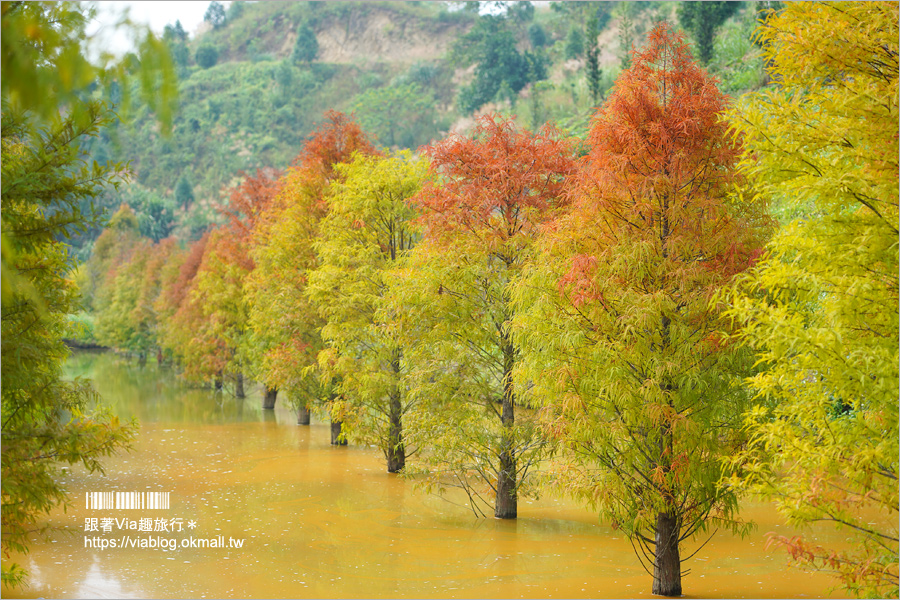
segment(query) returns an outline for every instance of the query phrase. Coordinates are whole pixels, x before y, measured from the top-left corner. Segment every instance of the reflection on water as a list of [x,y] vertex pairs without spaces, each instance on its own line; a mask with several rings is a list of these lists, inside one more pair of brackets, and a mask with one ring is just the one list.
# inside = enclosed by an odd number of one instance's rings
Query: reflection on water
[[[133,452],[109,459],[105,477],[73,469],[68,485],[76,501],[68,512],[56,511],[51,521],[66,528],[47,543],[35,543],[29,556],[21,559],[33,575],[28,597],[242,597],[331,598],[435,597],[439,598],[588,597],[649,597],[650,579],[637,562],[627,541],[574,504],[550,500],[520,504],[519,520],[474,519],[468,509],[414,490],[411,483],[385,472],[381,453],[371,448],[330,446],[327,425],[297,426],[295,416],[280,400],[275,412],[261,410],[261,389],[251,389],[246,401],[181,386],[170,372],[150,364],[142,368],[111,355],[79,353],[70,360],[69,375],[91,377],[107,402],[121,418],[137,417],[142,427]],[[689,563],[693,573],[684,580],[685,589],[692,597],[824,597],[834,582],[826,576],[787,569],[784,555],[764,551],[765,531],[787,532],[766,506],[748,505],[748,514],[760,524],[758,532],[743,541],[720,534]],[[83,497],[90,491],[171,491],[169,510],[87,510]],[[163,536],[189,542],[190,538],[244,540],[240,548],[87,548],[86,537],[121,541],[126,535],[133,539]],[[171,533],[118,530],[114,521],[109,532],[84,533],[86,517],[122,519],[181,519],[183,531]],[[4,598],[16,595],[4,588]]]

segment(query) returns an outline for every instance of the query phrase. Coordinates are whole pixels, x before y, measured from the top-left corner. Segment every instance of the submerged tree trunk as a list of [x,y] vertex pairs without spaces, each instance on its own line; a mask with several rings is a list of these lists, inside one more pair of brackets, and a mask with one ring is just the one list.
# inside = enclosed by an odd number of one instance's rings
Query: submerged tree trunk
[[331,445],[347,445],[346,439],[339,439],[340,433],[341,433],[342,423],[341,421],[337,421],[331,420]]
[[402,436],[402,412],[401,393],[399,385],[400,367],[400,351],[396,350],[391,365],[395,378],[395,385],[390,394],[388,446],[386,450],[387,460],[387,469],[389,473],[395,473],[401,471],[405,465],[405,449]]
[[298,409],[297,414],[297,425],[310,425],[310,412],[308,407],[306,404],[302,404]]
[[277,388],[273,389],[266,387],[265,390],[265,394],[262,407],[263,409],[270,410],[274,409],[278,392]]
[[677,517],[669,512],[657,514],[657,519],[655,539],[655,555],[652,593],[664,596],[680,596],[682,593],[680,556],[678,541],[680,534]]
[[500,462],[496,492],[495,509],[495,518],[512,519],[517,518],[517,463],[514,446],[515,442],[512,431],[515,419],[514,412],[514,395],[512,375],[512,371],[514,364],[515,350],[505,331],[502,336],[504,359],[503,393],[501,419],[501,444],[499,456]]
[[[667,503],[669,510],[658,513],[656,522],[654,568],[652,593],[665,596],[678,596],[682,595],[680,554],[678,544],[680,533],[680,517],[674,504],[670,490]],[[659,441],[659,449],[658,465],[666,475],[672,470],[671,460],[674,453],[674,442],[671,423],[665,422]],[[669,348],[671,321],[668,316],[663,315],[661,322],[662,347],[664,351]],[[675,412],[672,396],[675,389],[670,382],[664,381],[661,386],[667,400],[668,408]],[[668,221],[664,218],[663,223],[665,240],[668,236]]]
[[245,398],[243,374],[240,371],[236,373],[236,386],[235,397],[241,399]]

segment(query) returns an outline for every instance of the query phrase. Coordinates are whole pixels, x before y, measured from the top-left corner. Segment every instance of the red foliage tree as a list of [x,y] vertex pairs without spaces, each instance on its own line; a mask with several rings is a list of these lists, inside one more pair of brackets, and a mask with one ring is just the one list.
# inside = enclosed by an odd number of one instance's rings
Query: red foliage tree
[[[516,518],[518,494],[525,474],[539,453],[527,427],[517,427],[515,409],[517,398],[512,374],[520,351],[510,336],[509,323],[512,316],[509,289],[528,260],[540,224],[552,218],[565,203],[565,185],[575,166],[570,143],[550,125],[536,134],[516,128],[513,121],[492,114],[481,117],[472,137],[454,135],[424,151],[431,160],[432,178],[412,201],[418,205],[427,240],[413,252],[425,258],[419,276],[437,297],[424,295],[424,301],[433,305],[432,318],[449,326],[452,337],[462,342],[456,347],[445,346],[448,354],[430,363],[440,371],[467,363],[479,382],[462,396],[457,389],[445,389],[446,407],[434,406],[434,410],[466,411],[473,400],[480,403],[478,412],[497,415],[470,432],[460,430],[457,436],[481,436],[491,430],[492,439],[478,441],[473,437],[460,443],[449,439],[446,448],[431,453],[438,470],[447,468],[444,461],[456,451],[466,454],[479,443],[491,449],[480,458],[482,464],[469,464],[467,458],[454,464],[466,464],[465,471],[479,474],[469,483],[468,475],[456,474],[468,493],[476,489],[480,478],[494,491],[494,515],[499,518]],[[463,406],[450,401],[465,396]],[[499,412],[493,405],[500,398]],[[472,315],[460,320],[457,315]]]
[[[591,504],[632,539],[653,575],[653,594],[681,595],[681,543],[711,526],[740,530],[734,492],[718,485],[723,473],[722,459],[742,443],[741,418],[748,396],[728,383],[753,362],[748,353],[729,345],[720,331],[727,327],[710,298],[755,261],[768,228],[756,205],[737,196],[735,166],[741,147],[720,117],[728,102],[710,77],[693,62],[681,35],[663,23],[651,30],[646,47],[635,55],[634,66],[621,75],[609,100],[595,115],[571,212],[545,231],[540,266],[523,288],[521,301],[530,314],[522,322],[530,376],[548,409],[549,428],[567,451],[558,479],[566,490]],[[546,290],[535,296],[529,289]]]

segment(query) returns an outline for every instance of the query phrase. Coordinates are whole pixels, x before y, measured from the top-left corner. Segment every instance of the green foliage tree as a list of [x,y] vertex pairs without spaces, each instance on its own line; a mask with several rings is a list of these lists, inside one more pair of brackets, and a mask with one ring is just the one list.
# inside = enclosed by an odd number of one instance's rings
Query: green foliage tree
[[529,41],[533,49],[537,49],[542,48],[547,45],[548,41],[546,32],[540,24],[536,23],[532,23],[528,28],[528,33]]
[[623,71],[631,67],[634,38],[634,23],[633,18],[634,8],[634,4],[630,2],[620,2],[617,7],[619,19],[620,67]]
[[417,238],[410,223],[415,213],[408,201],[419,189],[427,171],[427,163],[405,152],[391,158],[357,155],[350,163],[336,167],[342,179],[332,185],[328,194],[328,214],[321,222],[315,247],[319,266],[309,274],[307,293],[325,323],[320,333],[327,347],[319,355],[319,363],[326,376],[338,381],[337,391],[348,405],[344,421],[347,437],[378,446],[385,455],[388,473],[400,472],[405,465],[407,448],[404,442],[403,417],[411,409],[412,401],[406,389],[403,347],[396,325],[398,321],[387,300],[389,282]]
[[456,485],[469,495],[470,507],[479,516],[492,504],[496,518],[516,518],[519,494],[529,490],[531,470],[540,458],[542,445],[529,414],[516,413],[518,398],[512,374],[520,351],[510,336],[509,322],[513,315],[509,288],[528,261],[536,229],[563,205],[562,187],[573,166],[570,146],[553,127],[532,135],[497,115],[482,116],[472,138],[455,135],[427,149],[432,176],[415,199],[425,231],[425,240],[414,248],[407,271],[398,275],[394,294],[404,321],[411,367],[410,392],[422,405],[410,423],[410,438],[421,451],[416,456],[417,468],[434,486]]
[[740,3],[733,1],[714,1],[696,2],[688,1],[679,3],[678,12],[678,19],[682,26],[691,33],[697,44],[699,61],[704,65],[708,64],[712,57],[713,53],[715,35],[717,30],[725,20],[729,18],[737,9]]
[[194,301],[200,310],[200,316],[213,343],[207,347],[213,351],[212,355],[198,357],[204,365],[216,366],[201,372],[204,379],[220,377],[226,374],[234,380],[234,393],[237,398],[245,398],[243,377],[248,363],[243,352],[247,330],[247,315],[248,307],[243,295],[243,283],[253,265],[246,252],[246,247],[234,238],[232,231],[224,227],[217,227],[211,230],[204,255],[196,276],[192,292]]
[[758,183],[760,195],[784,199],[797,217],[777,233],[767,247],[767,253],[730,297],[730,313],[743,327],[739,337],[755,350],[765,370],[748,381],[761,403],[745,417],[751,443],[735,457],[733,482],[775,499],[779,511],[795,526],[828,521],[844,531],[853,544],[839,548],[823,547],[804,537],[776,538],[799,564],[836,573],[848,592],[865,597],[892,597],[898,594],[898,187],[898,6],[887,2],[786,3],[780,12],[770,16],[758,33],[775,85],[743,98],[729,116],[748,146],[741,168]]
[[153,35],[149,28],[138,26],[125,19],[115,24],[118,29],[132,32],[137,42],[137,53],[119,57],[102,50],[90,59],[82,50],[92,42],[86,31],[96,9],[82,3],[70,2],[45,3],[10,1],[2,4],[2,95],[7,105],[3,110],[30,111],[33,120],[42,121],[55,118],[59,107],[80,97],[89,86],[100,84],[110,94],[117,90],[118,97],[113,100],[122,116],[127,116],[130,105],[131,85],[124,85],[137,75],[143,103],[157,114],[165,131],[169,128],[177,100],[177,78],[164,42]]
[[[243,173],[242,183],[232,189],[227,206],[221,210],[228,220],[227,225],[212,229],[203,261],[197,273],[195,294],[202,299],[202,313],[211,326],[210,330],[219,345],[225,349],[225,372],[235,379],[235,396],[244,398],[244,373],[254,369],[248,319],[249,308],[245,284],[255,266],[250,254],[250,242],[257,224],[280,189],[277,183],[278,172],[270,169],[259,169],[254,177]],[[277,395],[277,386],[267,385],[272,403]]]
[[580,58],[584,52],[584,35],[581,24],[571,26],[566,37],[565,54],[566,58],[570,60]]
[[722,461],[743,444],[740,417],[748,396],[734,381],[753,364],[749,351],[722,342],[720,309],[708,299],[752,263],[767,231],[757,206],[733,197],[739,146],[720,117],[727,103],[711,79],[691,60],[684,39],[663,23],[654,28],[633,67],[618,78],[614,92],[594,118],[588,142],[591,148],[574,189],[572,210],[543,232],[541,252],[516,290],[516,339],[523,351],[522,369],[513,375],[544,406],[545,432],[559,443],[557,467],[549,475],[559,488],[592,506],[631,539],[652,580],[652,593],[673,597],[682,594],[682,545],[709,528],[744,529],[738,519],[735,490],[718,485],[724,470]]
[[175,64],[179,67],[180,73],[184,73],[189,63],[190,55],[187,43],[187,34],[184,30],[179,20],[176,20],[175,25],[166,25],[163,34],[163,40],[168,46],[169,51]]
[[[60,118],[40,130],[31,128],[24,118],[5,107],[2,116],[2,219],[4,264],[2,302],[2,467],[2,583],[15,586],[22,583],[27,573],[9,557],[9,552],[27,553],[29,535],[48,531],[43,518],[55,507],[68,501],[60,463],[83,464],[90,472],[102,472],[100,459],[126,446],[135,431],[101,410],[93,411],[97,396],[88,382],[62,380],[62,364],[69,353],[61,338],[66,334],[68,317],[77,307],[77,292],[66,276],[74,266],[61,240],[99,216],[81,213],[79,200],[98,194],[103,186],[116,184],[119,165],[103,166],[87,163],[79,152],[79,138],[94,135],[113,118],[98,102],[78,106],[79,117]],[[4,61],[6,48],[6,4],[4,8]]]
[[139,228],[140,235],[157,243],[171,234],[176,224],[175,211],[176,207],[175,200],[170,196],[162,196],[138,184],[133,184],[126,189],[123,195],[128,203],[134,210]]
[[452,51],[460,65],[466,66],[476,64],[474,81],[460,90],[458,99],[461,111],[469,113],[494,100],[501,86],[505,81],[514,93],[518,93],[534,76],[540,74],[539,70],[530,71],[530,61],[517,50],[515,37],[508,27],[506,20],[497,15],[482,15],[478,20],[472,30],[459,38]]
[[210,23],[216,31],[226,24],[226,12],[224,7],[220,2],[213,0],[209,5],[204,15],[204,21]]
[[104,345],[130,351],[132,327],[129,316],[135,305],[137,296],[136,284],[144,266],[143,262],[146,251],[146,245],[140,236],[138,219],[131,207],[123,203],[110,220],[108,227],[98,238],[91,258],[86,265],[86,269],[95,283],[93,291],[92,305],[97,318],[96,335],[99,342]]
[[415,84],[408,84],[369,89],[355,98],[350,107],[365,130],[374,135],[377,141],[389,147],[400,147],[414,149],[421,145],[432,141],[438,134],[436,120],[437,112],[433,96]]
[[207,69],[215,66],[218,60],[219,51],[215,46],[209,43],[204,43],[199,46],[195,54],[195,60],[197,64],[204,69]]
[[[109,96],[116,96],[119,114],[128,114],[131,86],[124,84],[137,74],[145,105],[159,115],[164,131],[168,131],[176,98],[176,77],[164,44],[145,28],[138,28],[125,19],[116,25],[132,32],[139,41],[137,54],[121,59],[103,51],[91,61],[84,54],[81,49],[91,41],[85,29],[93,14],[93,9],[77,3],[65,2],[47,3],[7,2],[2,5],[2,84],[3,112],[26,113],[16,119],[25,126],[41,126],[58,117],[59,106],[69,103],[76,107],[89,86],[100,84]],[[8,266],[14,261],[11,245],[3,243],[0,264],[4,291],[16,286],[27,288],[30,284],[16,275],[16,270]],[[79,196],[85,204],[77,213],[80,218],[90,207],[94,196]],[[71,110],[69,114],[76,121],[83,115],[90,115],[92,111]],[[76,123],[72,126],[87,131],[91,123]],[[88,144],[87,139],[95,136],[82,136],[79,143]]]
[[309,64],[318,57],[319,47],[315,32],[307,22],[303,22],[297,29],[297,38],[291,55],[292,61],[296,64]]
[[226,16],[226,20],[229,24],[241,17],[244,13],[246,6],[246,2],[243,0],[235,0],[229,3]]
[[594,107],[599,106],[600,102],[601,88],[601,78],[602,72],[599,65],[599,58],[598,37],[599,33],[598,24],[598,20],[595,14],[587,22],[586,29],[587,43],[585,68],[588,85],[591,93],[592,102]]
[[193,188],[186,175],[183,174],[179,179],[176,185],[175,192],[175,200],[178,205],[184,208],[186,208],[194,202]]

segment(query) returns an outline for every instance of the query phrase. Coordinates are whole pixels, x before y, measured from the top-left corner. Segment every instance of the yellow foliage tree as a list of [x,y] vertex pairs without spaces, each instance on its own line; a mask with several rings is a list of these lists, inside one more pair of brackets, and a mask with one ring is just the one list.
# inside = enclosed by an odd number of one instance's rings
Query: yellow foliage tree
[[760,403],[745,419],[751,442],[734,460],[734,483],[771,497],[792,525],[828,521],[846,530],[856,542],[848,551],[820,547],[801,538],[777,538],[800,564],[836,573],[850,592],[883,597],[898,594],[898,30],[898,4],[890,2],[787,3],[783,11],[770,17],[758,32],[776,86],[748,96],[730,114],[735,127],[744,137],[747,150],[742,168],[767,198],[784,198],[797,217],[774,236],[761,263],[740,281],[729,314],[744,326],[740,337],[756,351],[765,371],[749,380]]

